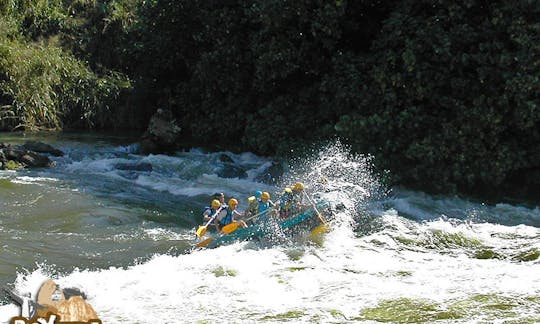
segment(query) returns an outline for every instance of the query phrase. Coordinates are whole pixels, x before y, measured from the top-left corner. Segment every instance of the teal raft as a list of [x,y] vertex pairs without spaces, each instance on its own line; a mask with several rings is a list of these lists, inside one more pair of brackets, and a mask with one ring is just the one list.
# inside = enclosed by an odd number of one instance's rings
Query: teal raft
[[[238,241],[248,240],[270,234],[274,231],[274,228],[264,223],[260,223],[244,228],[238,228],[233,232],[228,234],[218,233],[211,235],[204,240],[196,244],[194,248],[213,248],[222,245]],[[316,204],[316,208],[309,208],[302,212],[296,215],[283,220],[278,220],[277,223],[282,230],[289,229],[303,223],[308,223],[312,219],[322,218],[319,212],[330,205],[326,202],[320,202]]]

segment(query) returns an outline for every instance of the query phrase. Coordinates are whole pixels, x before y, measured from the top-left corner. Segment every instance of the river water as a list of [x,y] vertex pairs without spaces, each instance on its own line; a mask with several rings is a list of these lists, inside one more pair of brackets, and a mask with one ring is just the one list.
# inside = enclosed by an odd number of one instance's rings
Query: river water
[[[536,323],[540,321],[540,207],[531,205],[491,204],[454,197],[434,196],[401,188],[384,188],[378,175],[372,172],[369,158],[350,154],[345,147],[337,143],[321,148],[310,157],[293,161],[286,165],[283,183],[269,184],[259,180],[272,164],[272,160],[249,153],[205,152],[201,149],[178,152],[173,155],[137,155],[136,138],[82,134],[29,137],[2,133],[0,141],[16,144],[35,139],[50,144],[66,153],[63,157],[51,157],[57,165],[51,168],[20,171],[0,171],[0,284],[33,295],[46,278],[52,278],[63,287],[75,287],[84,291],[103,323],[353,323]],[[200,213],[215,191],[239,198],[241,211],[247,206],[247,197],[257,190],[269,191],[275,196],[287,185],[302,180],[312,198],[330,202],[331,231],[322,236],[313,237],[299,229],[293,237],[237,243],[208,250],[191,250],[195,239],[194,231],[200,223]],[[4,296],[0,298],[0,323],[6,323],[21,311]],[[232,177],[225,172],[232,164],[222,161],[222,155],[227,155],[241,176]]]

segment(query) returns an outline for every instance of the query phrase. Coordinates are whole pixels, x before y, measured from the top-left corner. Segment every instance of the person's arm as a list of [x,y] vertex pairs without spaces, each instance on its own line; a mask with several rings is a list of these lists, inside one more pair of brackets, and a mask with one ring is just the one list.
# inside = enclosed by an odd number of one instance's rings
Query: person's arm
[[233,222],[237,222],[241,224],[239,225],[243,228],[247,227],[247,225],[244,220],[238,219],[237,221],[236,216],[237,216],[241,218],[244,218],[244,214],[241,213],[235,210],[233,213]]
[[210,220],[211,216],[211,211],[210,209],[203,211],[203,222],[208,222]]
[[232,220],[234,221],[238,218],[243,218],[244,216],[244,215],[236,210],[235,211],[234,209],[233,214]]

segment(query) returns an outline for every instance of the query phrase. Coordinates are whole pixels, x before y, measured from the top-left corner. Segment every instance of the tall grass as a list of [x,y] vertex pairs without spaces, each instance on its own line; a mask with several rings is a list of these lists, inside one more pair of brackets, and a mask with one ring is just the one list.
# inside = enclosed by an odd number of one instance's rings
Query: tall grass
[[27,131],[48,130],[61,130],[67,128],[111,127],[120,117],[115,116],[116,102],[122,91],[131,88],[130,80],[122,74],[107,70],[100,75],[91,70],[87,62],[77,58],[62,46],[60,39],[66,30],[81,22],[75,18],[76,13],[87,6],[94,7],[98,5],[95,0],[2,0],[0,4],[0,129],[23,129]]
[[[98,76],[84,63],[58,47],[41,42],[32,42],[10,36],[10,28],[0,28],[0,126],[16,129],[22,128],[28,131],[47,130],[60,130],[67,126],[92,127],[111,119],[114,112],[111,105],[123,90],[131,87],[129,80],[123,76],[112,72],[105,76]],[[11,26],[9,22],[5,21],[0,23],[0,27],[7,27]]]

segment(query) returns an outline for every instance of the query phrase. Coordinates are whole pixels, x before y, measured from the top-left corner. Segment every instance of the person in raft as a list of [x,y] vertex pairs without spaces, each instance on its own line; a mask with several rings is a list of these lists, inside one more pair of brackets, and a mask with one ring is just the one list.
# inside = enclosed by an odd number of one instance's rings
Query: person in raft
[[241,220],[236,219],[242,217],[244,215],[237,210],[238,204],[238,203],[237,199],[233,198],[231,198],[228,203],[228,205],[225,209],[226,211],[225,215],[221,214],[218,216],[219,222],[219,226],[222,227],[228,225],[232,223],[239,223],[239,226],[243,228],[247,227],[246,223]]
[[258,206],[261,194],[263,193],[260,191],[256,191],[254,196],[250,196],[248,199],[248,206],[245,210],[244,213],[244,217],[247,218],[257,215],[258,211]]
[[272,210],[275,205],[270,199],[270,194],[267,192],[262,192],[260,200],[258,200],[258,210],[257,208],[258,216],[258,220],[263,222],[268,220],[270,215],[271,213],[272,215],[273,210]]
[[282,218],[287,218],[291,216],[292,216],[293,203],[293,199],[294,199],[292,190],[290,187],[286,187],[282,193],[281,197],[277,204],[279,209],[279,217]]
[[219,200],[215,199],[211,201],[211,206],[207,207],[205,207],[205,209],[203,213],[203,223],[205,224],[209,222],[212,218],[217,212],[217,216],[214,219],[213,223],[216,230],[219,231],[219,217],[224,218],[227,212],[226,207],[225,207],[221,204]]
[[304,191],[305,187],[303,183],[299,182],[298,182],[291,186],[291,204],[292,210],[290,211],[294,214],[298,213],[304,210],[308,205],[304,200],[305,191],[304,193]]

